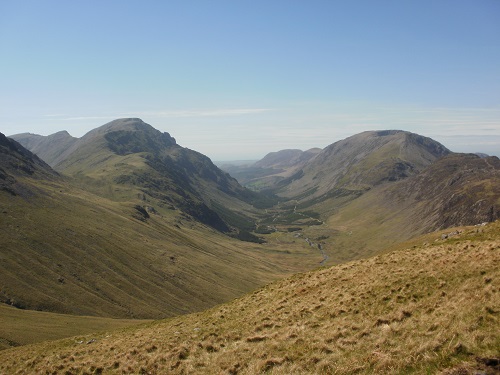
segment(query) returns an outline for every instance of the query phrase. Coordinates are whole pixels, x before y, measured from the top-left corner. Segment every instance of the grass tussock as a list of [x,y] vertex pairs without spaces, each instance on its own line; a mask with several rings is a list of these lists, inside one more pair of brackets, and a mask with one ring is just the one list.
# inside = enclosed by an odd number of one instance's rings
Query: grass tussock
[[439,373],[448,374],[497,373],[500,353],[500,296],[500,222],[485,227],[468,229],[451,239],[437,237],[434,241],[370,258],[294,276],[271,284],[243,297],[203,312],[116,331],[5,350],[0,353],[0,374],[76,374],[123,373],[146,374],[363,374],[412,374]]

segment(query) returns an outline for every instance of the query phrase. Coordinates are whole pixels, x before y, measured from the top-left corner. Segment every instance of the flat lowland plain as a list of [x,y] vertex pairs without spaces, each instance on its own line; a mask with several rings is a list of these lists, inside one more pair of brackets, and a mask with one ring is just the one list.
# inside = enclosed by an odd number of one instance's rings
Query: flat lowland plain
[[496,222],[485,226],[461,228],[447,236],[435,233],[398,249],[371,258],[300,274],[272,283],[240,298],[205,311],[119,330],[14,348],[0,352],[0,374],[97,374],[102,373],[167,374],[256,374],[261,373],[284,374],[471,374],[475,373],[494,374],[499,372],[500,333],[500,223]]

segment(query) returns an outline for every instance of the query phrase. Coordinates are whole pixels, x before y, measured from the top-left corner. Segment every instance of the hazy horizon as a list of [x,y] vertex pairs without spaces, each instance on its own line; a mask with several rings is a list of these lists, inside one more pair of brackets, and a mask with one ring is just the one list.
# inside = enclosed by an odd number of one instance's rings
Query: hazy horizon
[[[314,148],[319,148],[323,149],[331,144],[358,133],[354,133],[342,138],[337,139],[323,146],[314,146],[305,148],[295,147],[290,147],[275,149],[271,149],[263,154],[252,154],[255,156],[242,157],[244,158],[239,157],[231,158],[230,156],[222,159],[218,158],[214,158],[209,156],[213,162],[220,164],[224,162],[238,162],[236,164],[247,162],[258,161],[268,154],[286,149],[298,149],[304,151]],[[485,153],[491,156],[495,156],[500,157],[500,151],[496,148],[490,148],[494,152],[488,153],[483,150],[475,151],[471,151],[467,150],[467,145],[470,149],[470,144],[475,142],[470,142],[472,137],[468,136],[462,139],[463,150],[450,148],[447,144],[440,142],[449,149],[454,152],[475,153]],[[375,130],[405,130],[403,129],[372,129]],[[181,143],[176,139],[177,143],[181,146],[191,148]],[[460,145],[460,142],[456,136],[457,144]],[[6,135],[9,136],[20,134],[21,133]],[[55,133],[49,134],[37,134],[39,135],[50,135]],[[175,135],[170,133],[172,137],[176,138]],[[190,148],[196,151],[200,152],[200,150]],[[58,131],[66,131],[64,128]],[[419,135],[426,136],[425,134],[421,134]],[[71,132],[70,135],[75,136]],[[27,132],[34,134],[38,133]],[[488,150],[488,147],[484,148]]]
[[144,2],[111,0],[104,2],[71,2],[20,0],[0,4],[1,92],[0,131],[7,135],[28,132],[45,135],[64,130],[77,137],[116,118],[139,117],[159,130],[168,132],[183,146],[200,152],[215,160],[257,160],[270,152],[291,148],[306,149],[325,146],[360,132],[370,130],[400,129],[433,138],[455,152],[482,152],[500,157],[500,2],[491,0],[475,2],[456,0],[408,2],[380,1],[339,2],[315,0],[307,2],[274,1]]

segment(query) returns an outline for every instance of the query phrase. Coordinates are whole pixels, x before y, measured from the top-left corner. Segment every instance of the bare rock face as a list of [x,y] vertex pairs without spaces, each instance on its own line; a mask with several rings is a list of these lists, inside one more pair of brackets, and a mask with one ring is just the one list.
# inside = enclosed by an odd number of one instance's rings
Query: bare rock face
[[145,222],[146,220],[150,218],[150,216],[146,209],[143,207],[139,205],[135,205],[134,208],[135,210],[132,216],[138,220]]
[[496,157],[481,158],[473,154],[451,154],[435,162],[420,174],[397,186],[394,192],[401,200],[410,197],[421,206],[420,215],[422,221],[433,218],[434,225],[431,230],[464,225],[473,225],[484,222],[491,222],[500,218],[500,159]]

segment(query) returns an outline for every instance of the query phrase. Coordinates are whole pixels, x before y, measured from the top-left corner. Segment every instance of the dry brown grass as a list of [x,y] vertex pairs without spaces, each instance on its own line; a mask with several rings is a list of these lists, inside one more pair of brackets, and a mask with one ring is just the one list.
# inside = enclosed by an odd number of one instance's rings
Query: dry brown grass
[[500,270],[500,222],[481,228],[470,228],[458,236],[443,241],[437,235],[434,241],[363,260],[293,276],[267,286],[236,300],[203,312],[152,323],[123,330],[6,350],[0,353],[0,372],[6,374],[97,374],[102,373],[167,374],[249,374],[267,373],[278,374],[350,374],[359,373],[382,374],[423,374],[428,373],[473,374],[478,368],[486,374],[495,373],[494,361],[486,361],[500,356],[500,301],[499,292]]

